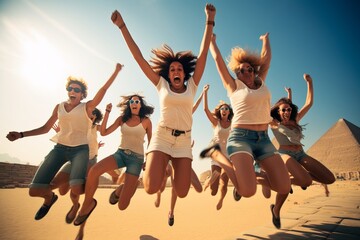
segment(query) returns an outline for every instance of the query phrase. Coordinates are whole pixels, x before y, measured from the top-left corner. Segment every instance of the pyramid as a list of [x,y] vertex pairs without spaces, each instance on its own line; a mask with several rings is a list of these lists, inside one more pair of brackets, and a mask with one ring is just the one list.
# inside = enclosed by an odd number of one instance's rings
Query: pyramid
[[322,163],[328,168],[335,174],[342,172],[360,172],[360,128],[346,120],[341,118],[322,136],[308,149],[307,154],[318,160]]

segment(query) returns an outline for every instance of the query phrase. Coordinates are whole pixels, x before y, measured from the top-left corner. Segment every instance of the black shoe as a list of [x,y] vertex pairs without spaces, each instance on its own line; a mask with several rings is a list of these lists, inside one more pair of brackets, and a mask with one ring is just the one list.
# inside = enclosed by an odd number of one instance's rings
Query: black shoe
[[119,196],[116,195],[116,190],[114,190],[111,194],[109,198],[109,203],[113,205],[117,204],[119,200]]
[[211,157],[211,155],[215,150],[219,150],[220,152],[220,148],[219,144],[215,144],[205,149],[200,153],[200,157],[203,158],[207,157]]
[[46,216],[46,215],[54,203],[57,201],[58,197],[54,192],[51,200],[50,205],[47,205],[43,204],[38,211],[35,216],[35,220],[39,220]]
[[276,217],[273,211],[273,209],[275,206],[276,205],[272,204],[271,203],[270,208],[272,215],[272,221],[274,226],[278,229],[282,228],[281,227],[281,224],[280,217]]
[[173,226],[174,222],[174,216],[170,216],[169,214],[168,218],[168,222],[169,226]]
[[306,185],[305,187],[300,187],[304,190],[306,190],[307,189]]
[[290,192],[288,193],[293,194],[293,190],[294,189],[290,188]]
[[238,193],[235,187],[234,186],[233,193],[233,197],[235,201],[239,201],[240,200],[242,196],[238,194]]

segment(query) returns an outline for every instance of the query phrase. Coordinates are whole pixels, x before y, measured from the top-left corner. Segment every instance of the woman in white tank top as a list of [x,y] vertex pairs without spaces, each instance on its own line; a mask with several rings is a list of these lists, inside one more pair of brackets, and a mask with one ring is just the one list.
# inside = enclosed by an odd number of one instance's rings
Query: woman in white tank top
[[12,141],[25,137],[34,136],[44,134],[50,131],[58,119],[60,130],[51,140],[56,143],[53,150],[47,155],[39,167],[29,187],[29,195],[33,197],[39,197],[44,198],[44,202],[38,211],[35,216],[35,220],[40,220],[47,214],[51,207],[56,201],[58,197],[52,190],[50,184],[59,169],[68,161],[72,162],[70,178],[71,196],[75,206],[79,198],[79,195],[83,193],[89,157],[88,136],[88,131],[92,124],[90,118],[94,109],[102,100],[107,90],[112,84],[122,67],[122,64],[117,64],[115,70],[105,84],[99,90],[93,99],[86,102],[81,101],[87,97],[87,85],[84,80],[71,77],[68,78],[66,85],[68,100],[56,105],[50,117],[44,125],[35,129],[23,132],[9,132],[7,138]]
[[[227,156],[226,149],[226,145],[230,130],[231,125],[231,121],[234,114],[230,105],[222,101],[218,104],[212,112],[208,108],[208,94],[209,85],[205,85],[203,91],[203,102],[204,110],[214,130],[213,138],[210,143],[210,145],[219,144],[222,153]],[[219,163],[212,159],[211,164],[211,176],[205,181],[204,186],[204,190],[210,186],[211,191],[211,195],[214,196],[217,194],[220,185],[221,196],[216,207],[218,211],[222,208],[222,204],[227,192],[228,183],[229,179],[227,175],[224,170]]]
[[99,182],[99,177],[106,172],[121,168],[126,167],[125,180],[111,195],[109,200],[112,205],[118,203],[119,210],[125,210],[128,206],[132,197],[137,189],[139,176],[143,167],[144,159],[144,138],[147,134],[147,141],[149,144],[152,134],[152,123],[149,117],[153,113],[154,108],[146,103],[142,96],[136,95],[124,96],[118,106],[121,110],[120,116],[107,128],[106,126],[112,107],[111,103],[107,105],[100,132],[102,136],[108,135],[120,127],[120,144],[118,150],[113,154],[100,161],[91,168],[88,175],[85,191],[85,198],[77,217],[74,222],[74,225],[81,225],[89,216],[96,206],[97,202],[93,197],[97,189]]
[[[256,192],[258,182],[259,183],[266,186],[279,193],[286,194],[290,192],[290,179],[286,168],[280,156],[276,154],[276,150],[271,141],[268,135],[268,125],[271,121],[270,110],[271,95],[265,84],[265,80],[270,66],[271,56],[271,51],[268,33],[259,37],[262,42],[262,50],[261,55],[256,54],[238,47],[233,48],[229,61],[228,67],[235,73],[236,79],[231,75],[225,63],[217,46],[215,34],[213,35],[210,47],[211,53],[214,59],[220,76],[224,86],[228,93],[234,113],[234,117],[232,120],[232,128],[228,140],[227,147],[227,151],[231,161],[228,160],[225,155],[218,150],[220,146],[214,146],[204,150],[200,156],[209,156],[221,163],[232,182],[233,182],[238,194],[244,197],[252,197]],[[279,205],[274,210],[271,205],[271,210],[273,217],[273,224],[280,229]],[[257,161],[262,169],[266,172],[266,177],[260,177],[256,175],[253,165],[254,161]]]

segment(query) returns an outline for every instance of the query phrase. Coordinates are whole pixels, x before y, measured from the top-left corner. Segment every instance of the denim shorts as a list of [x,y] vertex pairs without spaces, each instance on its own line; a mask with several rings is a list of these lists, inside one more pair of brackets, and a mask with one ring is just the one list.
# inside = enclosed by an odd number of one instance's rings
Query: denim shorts
[[276,154],[277,150],[272,143],[268,135],[267,131],[256,131],[238,128],[233,128],[230,132],[227,144],[227,152],[230,157],[238,153],[246,153],[252,156],[254,160],[260,161],[275,154]]
[[29,186],[31,188],[47,188],[54,177],[59,170],[66,162],[71,161],[71,169],[69,178],[69,182],[70,186],[84,184],[86,176],[89,159],[89,147],[87,144],[74,147],[71,147],[59,144],[56,144],[46,157],[37,170],[31,183]]
[[304,158],[308,156],[303,150],[298,151],[282,150],[279,149],[278,152],[281,154],[286,154],[290,156],[296,160],[298,162],[299,162],[304,159]]
[[127,149],[118,149],[113,155],[117,163],[119,169],[120,168],[126,167],[126,173],[137,176],[139,176],[142,169],[142,166],[144,162],[144,155],[139,154]]
[[[69,161],[63,165],[59,171],[60,172],[70,174],[71,172],[71,162]],[[89,168],[93,166],[97,163],[97,156],[95,156],[95,157],[89,160],[88,166]]]

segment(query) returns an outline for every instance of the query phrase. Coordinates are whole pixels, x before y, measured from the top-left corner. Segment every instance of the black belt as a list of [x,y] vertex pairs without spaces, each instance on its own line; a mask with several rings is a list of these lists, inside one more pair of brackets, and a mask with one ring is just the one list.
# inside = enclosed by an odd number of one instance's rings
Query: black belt
[[164,127],[165,129],[171,131],[171,135],[174,136],[178,137],[179,136],[182,134],[187,134],[185,133],[192,131],[190,130],[185,131],[181,130],[173,129],[168,127]]

